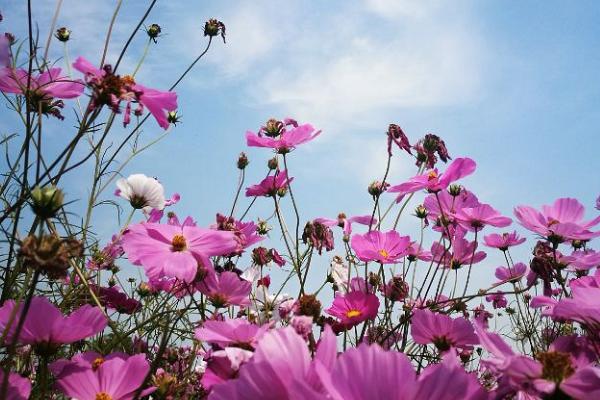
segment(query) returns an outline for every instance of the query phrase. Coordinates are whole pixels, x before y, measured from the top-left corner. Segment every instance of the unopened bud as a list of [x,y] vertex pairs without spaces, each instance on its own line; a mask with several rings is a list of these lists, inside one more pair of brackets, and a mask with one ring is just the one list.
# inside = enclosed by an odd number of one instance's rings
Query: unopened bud
[[60,208],[62,207],[64,198],[62,191],[54,186],[47,186],[42,188],[36,186],[31,192],[31,206],[35,214],[42,219],[47,219],[53,217]]
[[63,42],[67,42],[70,38],[71,31],[65,27],[62,27],[56,30],[55,36],[59,41]]
[[448,191],[450,195],[454,197],[458,196],[461,192],[462,189],[460,185],[457,184],[453,184],[449,186]]
[[269,159],[267,164],[270,171],[271,170],[276,170],[278,167],[278,161],[276,157],[272,157],[274,158]]
[[171,124],[175,125],[176,126],[180,121],[180,117],[175,109],[174,111],[169,111],[167,114],[167,121]]
[[426,218],[428,214],[428,212],[426,208],[422,205],[420,205],[415,208],[415,214],[417,218],[422,219]]
[[156,38],[160,37],[161,31],[161,26],[155,23],[153,24],[152,24],[146,28],[146,32],[150,39],[152,39],[156,44]]

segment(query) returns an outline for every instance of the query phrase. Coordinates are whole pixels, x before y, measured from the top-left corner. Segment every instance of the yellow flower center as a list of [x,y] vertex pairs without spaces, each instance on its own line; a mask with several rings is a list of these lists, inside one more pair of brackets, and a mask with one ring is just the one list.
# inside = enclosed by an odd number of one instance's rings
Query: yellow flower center
[[92,369],[95,371],[103,364],[105,360],[101,357],[97,358],[92,362]]
[[172,242],[172,247],[173,251],[180,252],[185,250],[187,246],[186,240],[184,236],[180,234],[178,234],[173,237]]
[[559,223],[559,221],[554,219],[549,219],[547,225],[549,227],[550,227],[554,225]]
[[95,400],[112,400],[112,398],[108,393],[104,392],[101,392],[96,394]]
[[438,173],[434,170],[430,170],[432,171],[429,171],[428,176],[428,180],[432,180],[437,178],[438,177]]
[[381,249],[380,251],[379,249],[379,253],[382,257],[387,258],[389,257],[389,253],[384,249]]
[[346,317],[351,318],[360,316],[363,313],[359,310],[355,309],[351,309],[346,312]]
[[122,82],[127,85],[131,85],[135,84],[135,82],[134,78],[130,75],[125,75],[121,77]]

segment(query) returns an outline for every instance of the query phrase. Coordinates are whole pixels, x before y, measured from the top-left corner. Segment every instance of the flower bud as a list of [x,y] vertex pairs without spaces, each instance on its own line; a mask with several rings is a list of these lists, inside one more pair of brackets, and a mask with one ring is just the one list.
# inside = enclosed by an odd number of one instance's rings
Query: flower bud
[[415,213],[416,217],[420,219],[424,219],[427,217],[428,213],[427,209],[422,205],[420,205],[415,208]]
[[258,219],[257,228],[256,230],[259,235],[266,235],[272,228],[268,225],[267,221]]
[[460,185],[457,184],[453,184],[449,186],[448,191],[450,195],[454,197],[458,196],[461,192],[462,189]]
[[390,186],[389,183],[383,183],[379,181],[373,181],[368,187],[368,193],[372,195],[373,197],[377,197],[383,193]]
[[145,297],[151,294],[151,289],[147,282],[142,282],[138,285],[137,289],[137,293],[142,297]]
[[31,206],[35,214],[39,217],[45,219],[53,217],[58,210],[62,207],[64,198],[62,191],[54,186],[47,186],[42,188],[36,186],[31,192]]
[[110,287],[114,287],[117,283],[116,279],[114,277],[110,277],[108,281],[108,286]]
[[237,164],[237,168],[241,170],[244,170],[249,163],[249,161],[247,155],[243,152],[242,151],[238,157]]
[[168,123],[172,124],[176,126],[180,121],[180,118],[176,110],[172,110],[174,111],[169,111],[167,114],[167,119]]
[[65,27],[60,27],[62,28],[57,29],[55,35],[55,36],[59,41],[63,42],[67,42],[70,38],[71,31],[69,30]]
[[267,164],[270,171],[271,170],[276,170],[278,167],[278,161],[276,157],[272,157],[274,158],[269,159]]
[[156,39],[160,36],[161,32],[161,28],[159,24],[154,23],[152,24],[146,28],[146,32],[150,39],[152,39],[156,44]]
[[287,188],[286,187],[282,187],[277,190],[277,194],[279,197],[283,197],[285,196],[287,192]]

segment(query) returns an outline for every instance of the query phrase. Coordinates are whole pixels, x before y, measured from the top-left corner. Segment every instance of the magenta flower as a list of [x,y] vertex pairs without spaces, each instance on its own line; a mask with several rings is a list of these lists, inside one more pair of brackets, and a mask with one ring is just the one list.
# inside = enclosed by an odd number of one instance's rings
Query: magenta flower
[[[0,68],[5,67],[9,67],[10,64],[11,52],[9,39],[7,38],[6,34],[0,34]],[[0,75],[5,74],[7,71],[0,69]]]
[[356,254],[359,259],[365,262],[376,261],[383,264],[390,264],[397,263],[400,259],[408,254],[408,250],[411,244],[409,236],[400,236],[398,232],[391,230],[386,232],[376,231],[371,231],[363,235],[357,234],[352,237],[351,245]]
[[475,171],[476,165],[472,159],[468,158],[457,158],[451,163],[443,174],[439,174],[437,169],[430,170],[424,174],[415,176],[407,182],[389,188],[387,192],[398,193],[397,202],[401,201],[404,195],[425,189],[431,193],[435,193],[447,188],[453,182],[469,175]]
[[258,326],[240,318],[236,318],[223,321],[215,320],[211,320],[205,321],[201,327],[196,329],[195,334],[196,339],[223,347],[233,346],[248,349],[253,349],[264,333],[269,330],[269,325]]
[[92,283],[89,283],[90,288],[94,291],[100,302],[104,306],[123,314],[132,314],[137,311],[141,310],[142,306],[141,302],[120,291],[116,286],[110,287],[106,287],[98,286]]
[[364,321],[374,319],[377,315],[379,304],[379,300],[376,295],[370,293],[366,293],[362,291],[353,291],[343,295],[337,294],[331,307],[326,310],[327,313],[339,319],[340,323],[347,328],[357,325]]
[[[303,382],[307,380],[310,369],[311,360],[305,341],[290,327],[281,329],[275,330],[266,333],[259,342],[253,357],[239,369],[239,377],[214,386],[209,399],[213,400],[290,399],[295,381]],[[333,353],[335,358],[335,349]]]
[[242,306],[246,306],[250,304],[249,296],[252,286],[250,282],[240,279],[235,272],[226,271],[219,274],[213,273],[209,273],[205,279],[198,284],[198,289],[208,297],[215,307],[225,307],[235,305]]
[[482,251],[476,251],[478,244],[476,241],[470,242],[463,237],[464,233],[459,227],[455,234],[450,251],[446,251],[444,246],[438,242],[432,243],[431,252],[435,261],[435,262],[442,263],[445,267],[453,269],[458,269],[465,265],[470,265],[475,264],[485,259],[486,253]]
[[[585,357],[576,359],[577,351],[573,347],[573,338],[569,339],[562,338],[554,342],[546,352],[539,352],[535,360],[515,353],[509,345],[497,334],[489,332],[475,323],[475,329],[483,347],[490,354],[492,358],[481,360],[482,366],[500,377],[497,392],[498,398],[503,398],[508,395],[516,395],[516,398],[569,398],[568,395],[575,399],[587,399],[589,393],[600,393],[600,368],[585,361]],[[588,392],[582,396],[583,391]]]
[[175,111],[177,107],[177,94],[173,92],[165,92],[149,88],[136,83],[132,76],[123,76],[115,75],[110,65],[106,65],[100,70],[83,57],[79,57],[73,64],[73,67],[84,74],[86,83],[93,91],[92,95],[91,110],[107,105],[114,113],[121,113],[121,102],[125,102],[124,125],[128,125],[130,121],[132,103],[138,103],[134,113],[137,117],[142,115],[145,106],[164,130],[170,126],[167,116],[170,111]]
[[584,209],[583,205],[573,198],[560,198],[555,201],[552,206],[547,205],[543,205],[541,212],[529,206],[520,206],[515,208],[514,213],[521,224],[526,228],[545,237],[555,237],[561,241],[565,239],[575,239],[586,240],[600,235],[600,232],[589,232],[590,228],[600,223],[600,216],[590,221],[583,221],[584,213]]
[[368,225],[377,224],[377,219],[370,216],[372,215],[367,215],[347,217],[344,213],[340,213],[337,219],[334,219],[323,217],[316,218],[315,221],[329,227],[336,226],[343,228],[343,234],[348,237],[352,234],[352,224],[355,223],[370,226]]
[[571,292],[572,298],[562,298],[555,304],[551,311],[551,317],[559,321],[563,321],[567,320],[581,323],[593,329],[600,329],[600,289],[595,287],[584,287],[576,285],[572,287]]
[[286,169],[281,171],[276,171],[275,175],[268,176],[264,179],[258,184],[246,188],[246,197],[264,196],[268,196],[273,197],[280,191],[285,191],[294,178],[288,178]]
[[508,304],[507,300],[503,293],[502,292],[498,292],[486,296],[485,298],[487,302],[491,302],[494,309],[503,308],[505,308]]
[[[29,379],[21,376],[16,373],[9,372],[8,383],[7,381],[8,387],[7,388],[5,400],[26,400],[30,398],[31,387],[31,383]],[[0,367],[0,387],[4,381],[5,374],[4,370]]]
[[241,247],[245,249],[263,240],[263,238],[257,232],[257,225],[253,222],[244,222],[236,220],[232,217],[227,217],[221,214],[217,214],[216,219],[217,223],[209,228],[224,231],[230,231],[235,234]]
[[454,319],[444,314],[435,313],[426,309],[416,309],[412,317],[411,332],[415,343],[426,345],[433,343],[441,352],[446,351],[452,348],[470,348],[479,342],[471,322],[462,317]]
[[[67,396],[81,400],[132,400],[138,389],[143,385],[150,368],[144,354],[130,356],[120,353],[114,353],[105,357],[95,352],[86,352],[75,355],[71,360],[61,359],[51,364],[50,369],[57,379],[56,386]],[[153,392],[156,388],[151,388],[140,391],[140,397],[144,397]]]
[[[37,113],[40,108],[45,115],[52,115],[60,119],[64,119],[59,110],[64,109],[64,104],[60,99],[69,99],[78,97],[83,93],[84,85],[81,80],[73,80],[65,76],[61,76],[61,68],[52,68],[35,76],[31,76],[23,69],[0,68],[0,91],[7,93],[21,94],[29,97],[31,110],[29,110]],[[27,91],[28,79],[30,85]]]
[[122,237],[122,246],[132,264],[143,266],[147,275],[151,279],[157,279],[163,277],[174,277],[189,283],[194,280],[198,272],[199,264],[204,269],[213,267],[209,257],[231,254],[239,250],[239,244],[233,233],[200,228],[193,226],[185,225],[180,226],[167,224],[149,223],[142,223],[131,226]]
[[512,223],[512,219],[507,217],[502,216],[499,212],[487,204],[481,204],[472,208],[462,208],[457,210],[455,217],[459,224],[466,229],[472,231],[480,231],[484,226],[504,227],[508,226]]
[[520,262],[515,264],[511,267],[503,267],[501,266],[496,269],[495,274],[496,278],[500,280],[499,284],[500,283],[510,282],[514,282],[518,281],[527,274],[529,268],[525,264]]
[[490,247],[497,248],[503,251],[507,251],[509,247],[517,246],[523,243],[526,239],[519,236],[516,231],[509,233],[495,234],[497,233],[489,234],[484,237],[484,242],[486,246]]
[[560,261],[569,263],[569,268],[573,270],[589,270],[595,267],[600,266],[600,253],[593,250],[587,250],[585,251],[575,251],[569,256],[562,257]]
[[453,196],[447,191],[441,191],[436,194],[431,194],[425,197],[423,205],[427,211],[427,218],[436,223],[442,222],[439,220],[442,215],[450,222],[454,220],[454,215],[458,210],[462,210],[464,208],[473,208],[479,206],[480,204],[476,196],[471,192],[463,188],[457,196]]
[[362,344],[356,348],[349,349],[340,355],[331,368],[317,368],[317,373],[323,384],[323,393],[304,388],[304,393],[294,398],[299,399],[315,400],[326,398],[336,400],[355,400],[414,399],[413,394],[416,388],[416,374],[407,356],[402,353],[394,351],[386,351],[377,345]]
[[319,135],[321,131],[315,131],[315,128],[309,124],[304,124],[282,132],[278,137],[270,137],[260,136],[250,131],[249,130],[246,134],[247,145],[251,147],[264,147],[273,149],[280,154],[284,154],[288,153],[294,149],[299,145],[307,142],[313,139]]
[[429,262],[433,259],[431,252],[422,248],[416,241],[412,241],[408,249],[407,257],[409,261],[413,261],[418,260]]
[[433,364],[426,367],[419,377],[417,389],[413,398],[415,400],[428,400],[432,399],[441,400],[453,400],[457,399],[466,400],[486,400],[490,398],[489,394],[481,385],[478,380],[476,375],[467,373],[456,357],[452,354],[448,353],[440,364]]
[[[108,323],[107,319],[99,308],[88,305],[84,305],[65,317],[58,308],[53,305],[46,297],[33,297],[21,331],[18,339],[18,343],[33,345],[51,350],[54,346],[72,343],[94,335],[102,331]],[[0,331],[4,331],[8,324],[16,302],[8,299],[0,309]],[[23,303],[17,305],[16,318],[10,325],[7,336],[12,341],[22,311]]]

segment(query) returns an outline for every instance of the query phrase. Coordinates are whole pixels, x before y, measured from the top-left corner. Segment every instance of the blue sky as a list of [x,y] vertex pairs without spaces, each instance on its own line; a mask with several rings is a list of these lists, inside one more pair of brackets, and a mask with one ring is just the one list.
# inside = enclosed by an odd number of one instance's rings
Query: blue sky
[[[159,177],[169,193],[177,191],[183,196],[176,212],[195,216],[203,225],[212,222],[216,211],[228,211],[238,178],[234,163],[239,151],[247,151],[251,161],[248,171],[249,184],[263,177],[270,152],[245,148],[244,131],[257,129],[268,117],[293,117],[323,129],[322,136],[291,154],[290,167],[304,220],[324,215],[367,213],[371,205],[366,189],[369,182],[382,176],[385,160],[385,132],[388,122],[400,124],[413,142],[430,131],[444,138],[453,157],[468,156],[478,161],[477,173],[463,182],[483,200],[511,217],[514,205],[527,204],[538,206],[566,196],[578,197],[592,216],[594,200],[600,192],[599,162],[600,28],[600,3],[592,1],[565,2],[559,1],[456,1],[452,2],[384,0],[348,1],[228,1],[172,1],[160,1],[146,22],[160,24],[165,34],[152,49],[136,80],[147,86],[166,89],[203,47],[202,27],[205,20],[215,16],[227,25],[227,45],[218,40],[178,92],[182,121],[165,141],[140,156],[124,170],[125,174],[140,172]],[[72,59],[81,54],[98,63],[103,38],[115,2],[66,0],[57,23],[73,30],[70,52]],[[142,11],[142,2],[124,2],[109,50],[108,61],[113,61]],[[25,38],[25,2],[9,0],[2,5],[4,20],[0,27]],[[391,183],[399,183],[416,172],[410,158],[394,155]],[[34,8],[42,39],[46,37],[55,1],[37,1]],[[85,198],[89,168],[65,183],[65,190],[74,198]],[[142,31],[136,38],[120,72],[134,69],[146,39]],[[64,124],[47,123],[48,146],[56,146],[71,135]],[[94,226],[103,236],[116,229],[110,219],[99,218]],[[0,117],[0,133],[14,132],[14,120],[4,112]],[[145,127],[143,138],[161,133],[153,121]],[[267,216],[269,204],[266,200],[251,216]],[[55,59],[63,56],[56,40],[50,53]],[[526,256],[534,240],[521,247],[522,256]],[[414,223],[407,221],[400,227],[410,233]]]

